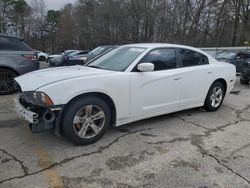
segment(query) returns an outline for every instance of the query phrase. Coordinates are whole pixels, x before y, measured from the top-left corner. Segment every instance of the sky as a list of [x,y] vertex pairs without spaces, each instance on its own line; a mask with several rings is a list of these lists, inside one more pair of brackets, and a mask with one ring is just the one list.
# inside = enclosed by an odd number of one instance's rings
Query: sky
[[[57,10],[61,8],[63,8],[63,6],[67,3],[73,3],[77,0],[44,0],[46,4],[48,10],[49,9],[53,9]],[[27,0],[28,4],[29,3],[33,0]]]

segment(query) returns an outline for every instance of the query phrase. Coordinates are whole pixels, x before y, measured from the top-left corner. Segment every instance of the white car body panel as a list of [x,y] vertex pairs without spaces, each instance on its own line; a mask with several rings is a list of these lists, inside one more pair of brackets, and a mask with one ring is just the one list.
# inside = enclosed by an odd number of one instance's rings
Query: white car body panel
[[[234,66],[230,64],[218,62],[211,56],[200,50],[191,47],[167,44],[136,44],[127,46],[147,48],[144,52],[129,66],[125,72],[119,72],[103,70],[80,66],[65,67],[42,70],[30,73],[15,79],[21,87],[22,91],[41,91],[45,93],[51,98],[55,105],[66,105],[69,101],[78,96],[89,93],[101,93],[110,97],[114,102],[116,109],[116,126],[118,126],[135,121],[155,116],[183,110],[195,107],[203,106],[208,91],[213,82],[218,79],[224,79],[227,84],[227,94],[233,89],[236,78],[236,71]],[[140,60],[151,50],[157,48],[165,48],[163,47],[180,48],[187,48],[201,53],[205,55],[209,58],[210,64],[198,66],[169,70],[150,72],[131,72]]]

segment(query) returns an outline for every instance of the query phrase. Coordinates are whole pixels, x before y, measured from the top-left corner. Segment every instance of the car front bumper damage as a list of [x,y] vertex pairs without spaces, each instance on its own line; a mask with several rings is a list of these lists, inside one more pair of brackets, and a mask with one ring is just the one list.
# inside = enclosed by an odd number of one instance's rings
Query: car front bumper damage
[[14,98],[15,110],[19,117],[27,121],[32,132],[33,133],[37,133],[46,132],[52,130],[53,130],[55,134],[59,136],[61,135],[60,126],[63,107],[63,106],[55,106],[48,108],[36,106],[29,104],[24,104],[21,100],[20,95],[18,95],[18,96]]

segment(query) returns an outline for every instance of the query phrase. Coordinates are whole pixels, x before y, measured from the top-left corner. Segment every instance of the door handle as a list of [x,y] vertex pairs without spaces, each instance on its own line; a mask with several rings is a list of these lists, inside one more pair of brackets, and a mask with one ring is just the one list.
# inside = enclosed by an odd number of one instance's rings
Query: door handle
[[181,77],[177,77],[179,78],[175,78],[174,80],[177,81],[181,79]]
[[212,74],[211,70],[209,73],[208,71],[208,74]]

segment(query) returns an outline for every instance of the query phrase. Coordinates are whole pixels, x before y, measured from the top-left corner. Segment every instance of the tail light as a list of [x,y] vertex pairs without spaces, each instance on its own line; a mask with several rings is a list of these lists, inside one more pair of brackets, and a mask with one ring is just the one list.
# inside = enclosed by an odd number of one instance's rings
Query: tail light
[[28,60],[35,61],[37,60],[37,58],[36,54],[23,54],[22,56]]

